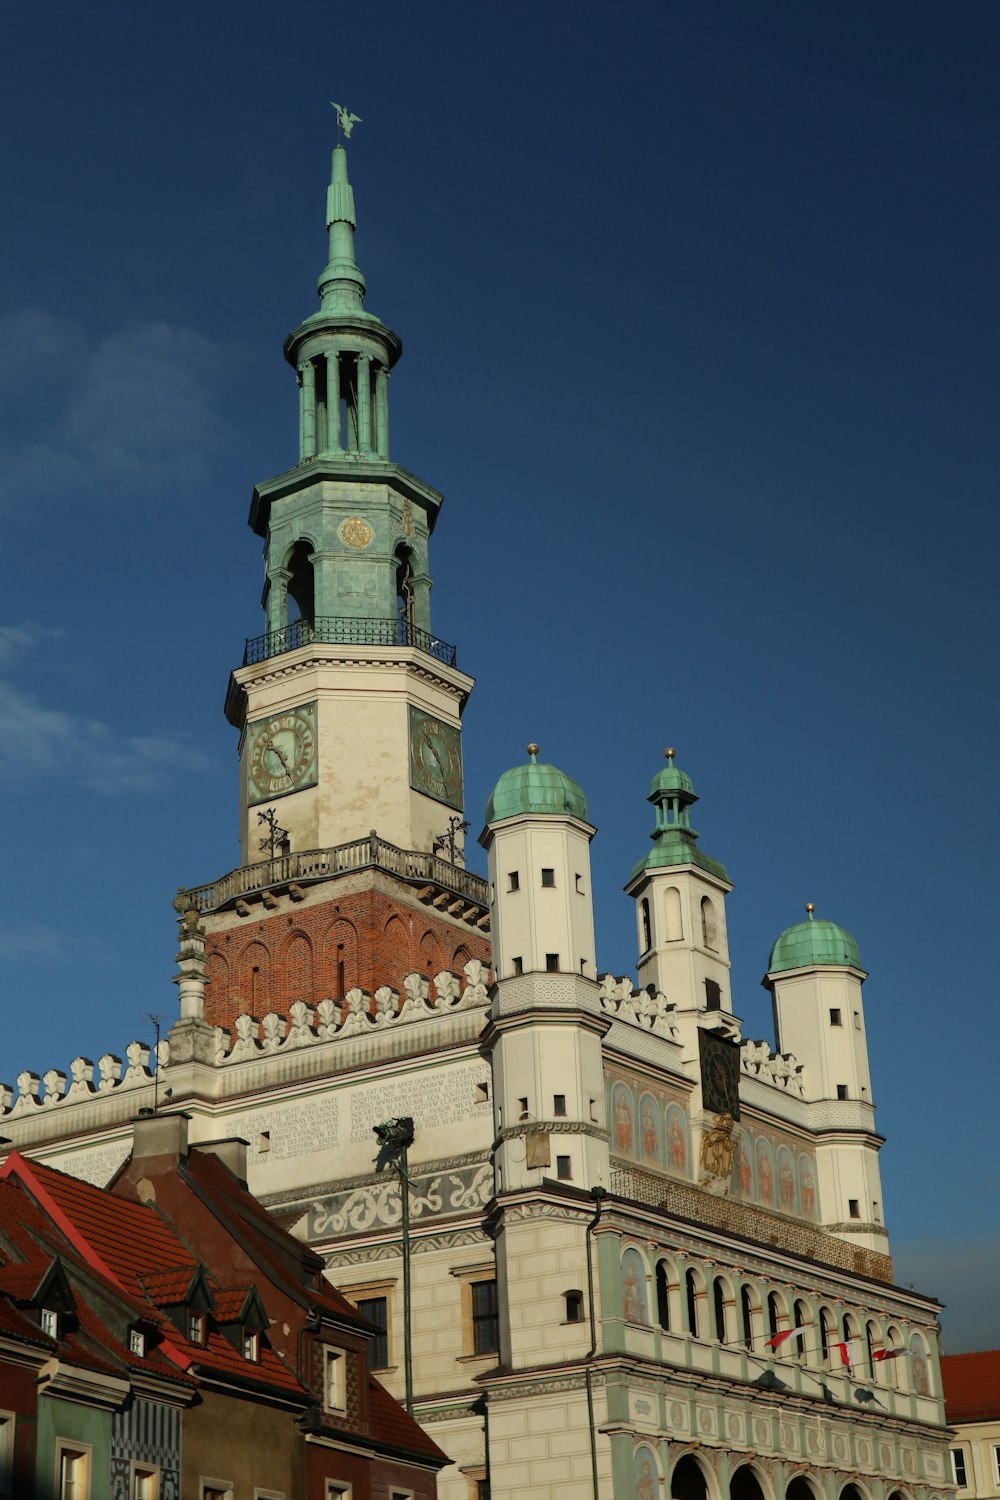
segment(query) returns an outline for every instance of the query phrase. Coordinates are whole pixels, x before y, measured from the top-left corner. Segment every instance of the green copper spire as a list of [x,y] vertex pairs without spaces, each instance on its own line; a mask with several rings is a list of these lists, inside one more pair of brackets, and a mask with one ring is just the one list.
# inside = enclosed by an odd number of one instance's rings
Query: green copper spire
[[698,833],[690,826],[690,807],[698,800],[689,777],[674,764],[675,750],[671,747],[664,752],[668,765],[653,778],[648,797],[656,809],[656,825],[650,836],[655,847],[636,864],[629,878],[629,884],[644,871],[667,867],[694,864],[728,883],[729,878],[724,867],[697,847]]
[[322,312],[358,310],[362,308],[366,286],[365,279],[355,259],[354,232],[357,224],[353,191],[348,177],[347,154],[339,142],[332,152],[331,178],[327,193],[326,221],[329,237],[328,261],[319,278],[318,285]]

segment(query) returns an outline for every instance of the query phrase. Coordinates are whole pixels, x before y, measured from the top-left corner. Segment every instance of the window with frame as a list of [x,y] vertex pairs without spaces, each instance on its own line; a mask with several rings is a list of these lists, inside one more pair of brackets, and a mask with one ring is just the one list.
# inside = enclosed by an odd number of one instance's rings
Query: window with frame
[[89,1446],[65,1443],[60,1441],[57,1445],[56,1458],[57,1492],[58,1500],[90,1500],[91,1452]]
[[133,1328],[129,1330],[129,1346],[130,1352],[140,1358],[145,1356],[146,1350],[146,1338],[144,1333],[139,1329]]
[[340,1481],[332,1480],[328,1480],[326,1484],[325,1496],[325,1500],[351,1500],[352,1490],[350,1485]]
[[243,1335],[243,1356],[246,1361],[257,1363],[260,1359],[260,1335],[258,1331],[244,1328]]
[[545,954],[546,972],[559,972],[560,964],[558,954],[550,953]]
[[157,1466],[143,1464],[132,1462],[130,1481],[130,1500],[159,1500],[160,1490],[160,1472]]
[[494,1354],[499,1349],[499,1330],[497,1284],[495,1279],[475,1281],[470,1284],[473,1352],[477,1354]]
[[188,1338],[191,1343],[199,1345],[204,1344],[205,1322],[201,1312],[194,1310],[188,1310]]
[[334,1411],[346,1411],[346,1359],[343,1350],[326,1348],[325,1352],[324,1367],[324,1404],[327,1409]]
[[519,890],[519,871],[512,871],[508,873],[508,892],[515,892]]
[[571,1323],[584,1322],[583,1290],[574,1289],[565,1292],[565,1321]]
[[370,1370],[385,1370],[389,1365],[388,1312],[388,1299],[384,1296],[374,1296],[359,1299],[356,1303],[357,1310],[375,1326],[376,1331],[368,1336],[368,1361]]
[[1000,1445],[994,1444],[992,1447],[992,1456],[995,1482],[1000,1486]]
[[233,1500],[233,1488],[229,1482],[215,1480],[201,1480],[200,1500]]
[[555,872],[554,868],[542,867],[541,872],[541,885],[545,888],[554,888],[556,883],[555,878]]
[[59,1317],[57,1312],[49,1308],[44,1307],[40,1309],[39,1320],[41,1331],[48,1336],[54,1339],[59,1338]]
[[956,1487],[963,1488],[968,1486],[965,1455],[963,1448],[953,1448],[949,1450],[950,1454],[953,1481]]

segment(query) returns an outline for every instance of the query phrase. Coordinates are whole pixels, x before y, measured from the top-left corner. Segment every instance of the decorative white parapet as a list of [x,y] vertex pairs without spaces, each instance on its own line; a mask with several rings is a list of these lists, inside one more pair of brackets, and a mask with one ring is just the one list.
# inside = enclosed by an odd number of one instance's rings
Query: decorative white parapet
[[765,1040],[753,1041],[745,1041],[741,1048],[741,1071],[751,1077],[757,1078],[761,1082],[781,1089],[785,1092],[804,1098],[803,1070],[793,1054],[772,1054],[769,1043]]
[[[449,971],[439,972],[431,982],[424,974],[408,974],[403,982],[403,995],[384,985],[372,997],[358,988],[349,991],[343,1002],[326,998],[314,1008],[299,1000],[291,1004],[289,1017],[271,1011],[261,1019],[246,1014],[237,1018],[232,1029],[214,1026],[214,1048],[209,1052],[217,1067],[382,1030],[439,1018],[445,1014],[488,1007],[488,968],[475,958],[464,965],[464,980]],[[96,1063],[99,1079],[94,1083],[95,1064],[89,1058],[77,1057],[70,1064],[71,1083],[67,1089],[67,1073],[52,1068],[42,1076],[26,1070],[17,1075],[17,1093],[8,1085],[0,1083],[0,1116],[27,1116],[39,1109],[61,1109],[80,1102],[147,1086],[169,1069],[171,1056],[170,1042],[163,1038],[154,1049],[134,1039],[125,1050],[125,1068],[121,1057],[106,1051]],[[192,927],[182,937],[194,949],[202,938]]]
[[635,990],[632,981],[626,976],[617,978],[607,973],[602,980],[599,995],[600,1004],[605,1011],[621,1020],[671,1039],[676,1039],[679,1034],[678,1028],[670,1018],[670,1013],[677,1008],[659,991],[650,994],[648,989]]
[[432,981],[417,972],[404,977],[402,994],[388,986],[381,986],[372,996],[358,987],[348,991],[343,1002],[325,999],[315,1009],[300,1001],[290,1006],[290,1021],[272,1012],[261,1019],[248,1015],[238,1016],[234,1024],[234,1037],[223,1027],[215,1027],[215,1062],[221,1066],[256,1059],[268,1053],[304,1047],[332,1040],[340,1040],[439,1018],[445,1014],[477,1008],[485,1009],[488,1003],[487,968],[478,960],[470,960],[464,967],[464,988],[457,974],[441,970]]

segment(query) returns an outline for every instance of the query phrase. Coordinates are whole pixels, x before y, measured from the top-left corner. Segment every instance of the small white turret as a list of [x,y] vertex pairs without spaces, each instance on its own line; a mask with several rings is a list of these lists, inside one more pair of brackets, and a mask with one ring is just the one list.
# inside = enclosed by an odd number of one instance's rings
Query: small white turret
[[587,1188],[606,1184],[608,1167],[601,1040],[609,1024],[600,1006],[596,970],[589,848],[596,829],[587,821],[586,799],[578,784],[555,767],[537,763],[538,745],[528,746],[529,762],[501,776],[488,802],[481,842],[488,852],[495,989],[486,1044],[492,1049],[498,1140],[498,1193],[539,1185],[546,1176]]
[[861,987],[866,978],[855,939],[836,923],[815,917],[812,903],[806,905],[807,919],[785,930],[774,944],[763,983],[772,995],[777,1051],[793,1054],[802,1069],[803,1089],[816,1129],[820,1218],[830,1231],[885,1253],[886,1235],[882,1215],[882,1195],[877,1154],[882,1141],[876,1133]]

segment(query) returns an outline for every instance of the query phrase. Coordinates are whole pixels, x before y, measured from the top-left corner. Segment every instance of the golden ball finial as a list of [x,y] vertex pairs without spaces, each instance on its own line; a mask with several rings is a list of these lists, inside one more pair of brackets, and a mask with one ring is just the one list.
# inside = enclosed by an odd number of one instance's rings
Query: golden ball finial
[[675,748],[671,746],[666,748],[664,752],[665,757],[668,761],[672,761],[675,758],[676,752]]
[[527,747],[527,753],[532,756],[536,756],[539,752],[539,745],[533,741]]
[[815,910],[815,904],[810,902],[805,904],[805,911],[811,915]]

